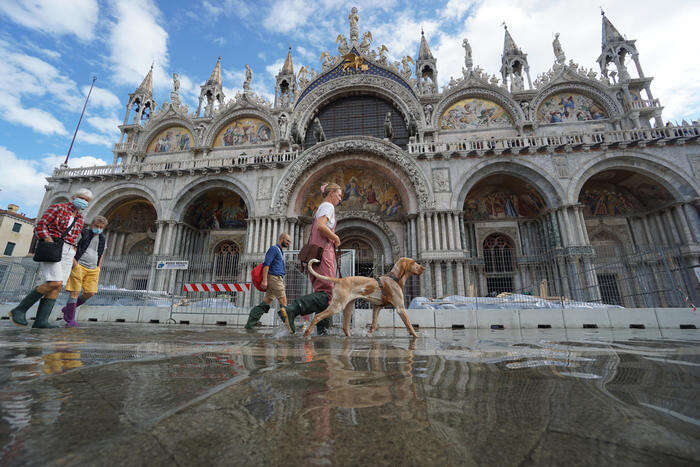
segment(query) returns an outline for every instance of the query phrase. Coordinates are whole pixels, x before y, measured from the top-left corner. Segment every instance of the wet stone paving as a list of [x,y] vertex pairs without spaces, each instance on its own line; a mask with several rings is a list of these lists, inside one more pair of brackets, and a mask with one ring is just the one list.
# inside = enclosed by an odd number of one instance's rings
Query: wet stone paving
[[77,329],[36,330],[16,328],[3,320],[0,329],[0,465],[513,465],[698,465],[700,461],[700,331],[691,330],[566,331],[562,330],[422,330],[419,339],[409,339],[403,329],[381,329],[373,336],[342,337],[339,333],[306,340],[269,327],[250,334],[239,328],[88,323]]

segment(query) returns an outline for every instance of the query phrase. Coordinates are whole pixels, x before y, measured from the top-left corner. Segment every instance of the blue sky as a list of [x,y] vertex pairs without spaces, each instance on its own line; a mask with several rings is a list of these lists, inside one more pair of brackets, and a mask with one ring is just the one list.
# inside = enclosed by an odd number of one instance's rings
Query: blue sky
[[[190,107],[196,107],[199,86],[206,80],[221,54],[225,93],[231,97],[242,86],[245,63],[254,70],[253,90],[272,98],[275,76],[292,44],[295,71],[303,64],[319,69],[319,56],[326,50],[336,53],[334,41],[339,32],[348,35],[347,14],[353,4],[359,8],[361,33],[370,29],[375,45],[386,44],[393,59],[416,55],[422,26],[437,59],[440,85],[459,75],[463,61],[462,38],[469,37],[476,63],[490,73],[498,73],[503,42],[501,23],[505,20],[517,44],[528,53],[532,78],[550,68],[553,61],[551,41],[557,31],[567,56],[586,68],[595,68],[600,48],[600,1],[516,0],[411,2],[396,0],[316,1],[308,0],[246,1],[235,0],[1,0],[0,11],[0,163],[4,170],[0,185],[0,208],[11,202],[33,217],[43,196],[44,179],[65,156],[93,74],[99,77],[73,150],[71,165],[94,165],[112,162],[111,146],[119,137],[117,125],[123,121],[126,99],[143,78],[151,64],[155,63],[154,91],[158,104],[168,99],[173,71],[181,75],[181,96]],[[667,1],[661,9],[656,1],[640,0],[632,9],[626,1],[603,1],[606,13],[623,35],[637,40],[644,72],[656,78],[651,88],[665,106],[664,119],[697,119],[700,115],[700,62],[693,46],[699,42],[695,23],[700,16],[700,1]]]

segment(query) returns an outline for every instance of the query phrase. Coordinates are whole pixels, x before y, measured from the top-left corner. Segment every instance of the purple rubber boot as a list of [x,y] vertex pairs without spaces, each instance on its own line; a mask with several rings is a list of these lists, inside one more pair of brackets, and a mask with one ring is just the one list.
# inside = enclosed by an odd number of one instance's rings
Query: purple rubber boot
[[77,327],[77,323],[75,321],[76,307],[76,303],[68,303],[62,310],[64,318],[65,323],[67,328],[73,327]]

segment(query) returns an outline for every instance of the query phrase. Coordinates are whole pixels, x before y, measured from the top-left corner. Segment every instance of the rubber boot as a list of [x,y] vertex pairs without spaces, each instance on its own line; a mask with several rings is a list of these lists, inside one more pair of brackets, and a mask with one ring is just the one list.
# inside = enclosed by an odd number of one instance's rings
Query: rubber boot
[[20,326],[26,326],[28,323],[26,319],[26,311],[35,303],[42,298],[42,294],[33,289],[26,295],[18,305],[9,312],[9,317],[13,324]]
[[75,319],[77,304],[75,303],[67,303],[65,307],[61,310],[63,313],[63,317],[66,324],[64,325],[67,327],[77,327],[77,322],[76,324]]
[[49,323],[49,317],[55,304],[56,300],[44,297],[40,300],[39,304],[36,317],[32,328],[50,329],[60,327]]
[[248,320],[245,326],[245,329],[252,330],[254,326],[258,323],[261,318],[263,314],[268,312],[271,306],[263,301],[259,304],[251,309],[250,311]]

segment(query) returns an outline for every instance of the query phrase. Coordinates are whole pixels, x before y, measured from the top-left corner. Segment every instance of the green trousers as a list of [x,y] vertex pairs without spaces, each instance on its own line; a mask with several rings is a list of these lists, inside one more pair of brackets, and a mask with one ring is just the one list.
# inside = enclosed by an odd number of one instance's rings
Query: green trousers
[[[293,323],[296,316],[312,314],[313,313],[319,313],[325,310],[328,306],[330,299],[329,295],[324,292],[315,292],[300,297],[285,308],[291,325],[293,326]],[[317,325],[317,330],[319,334],[325,334],[331,325],[332,321],[330,317],[320,321]]]

